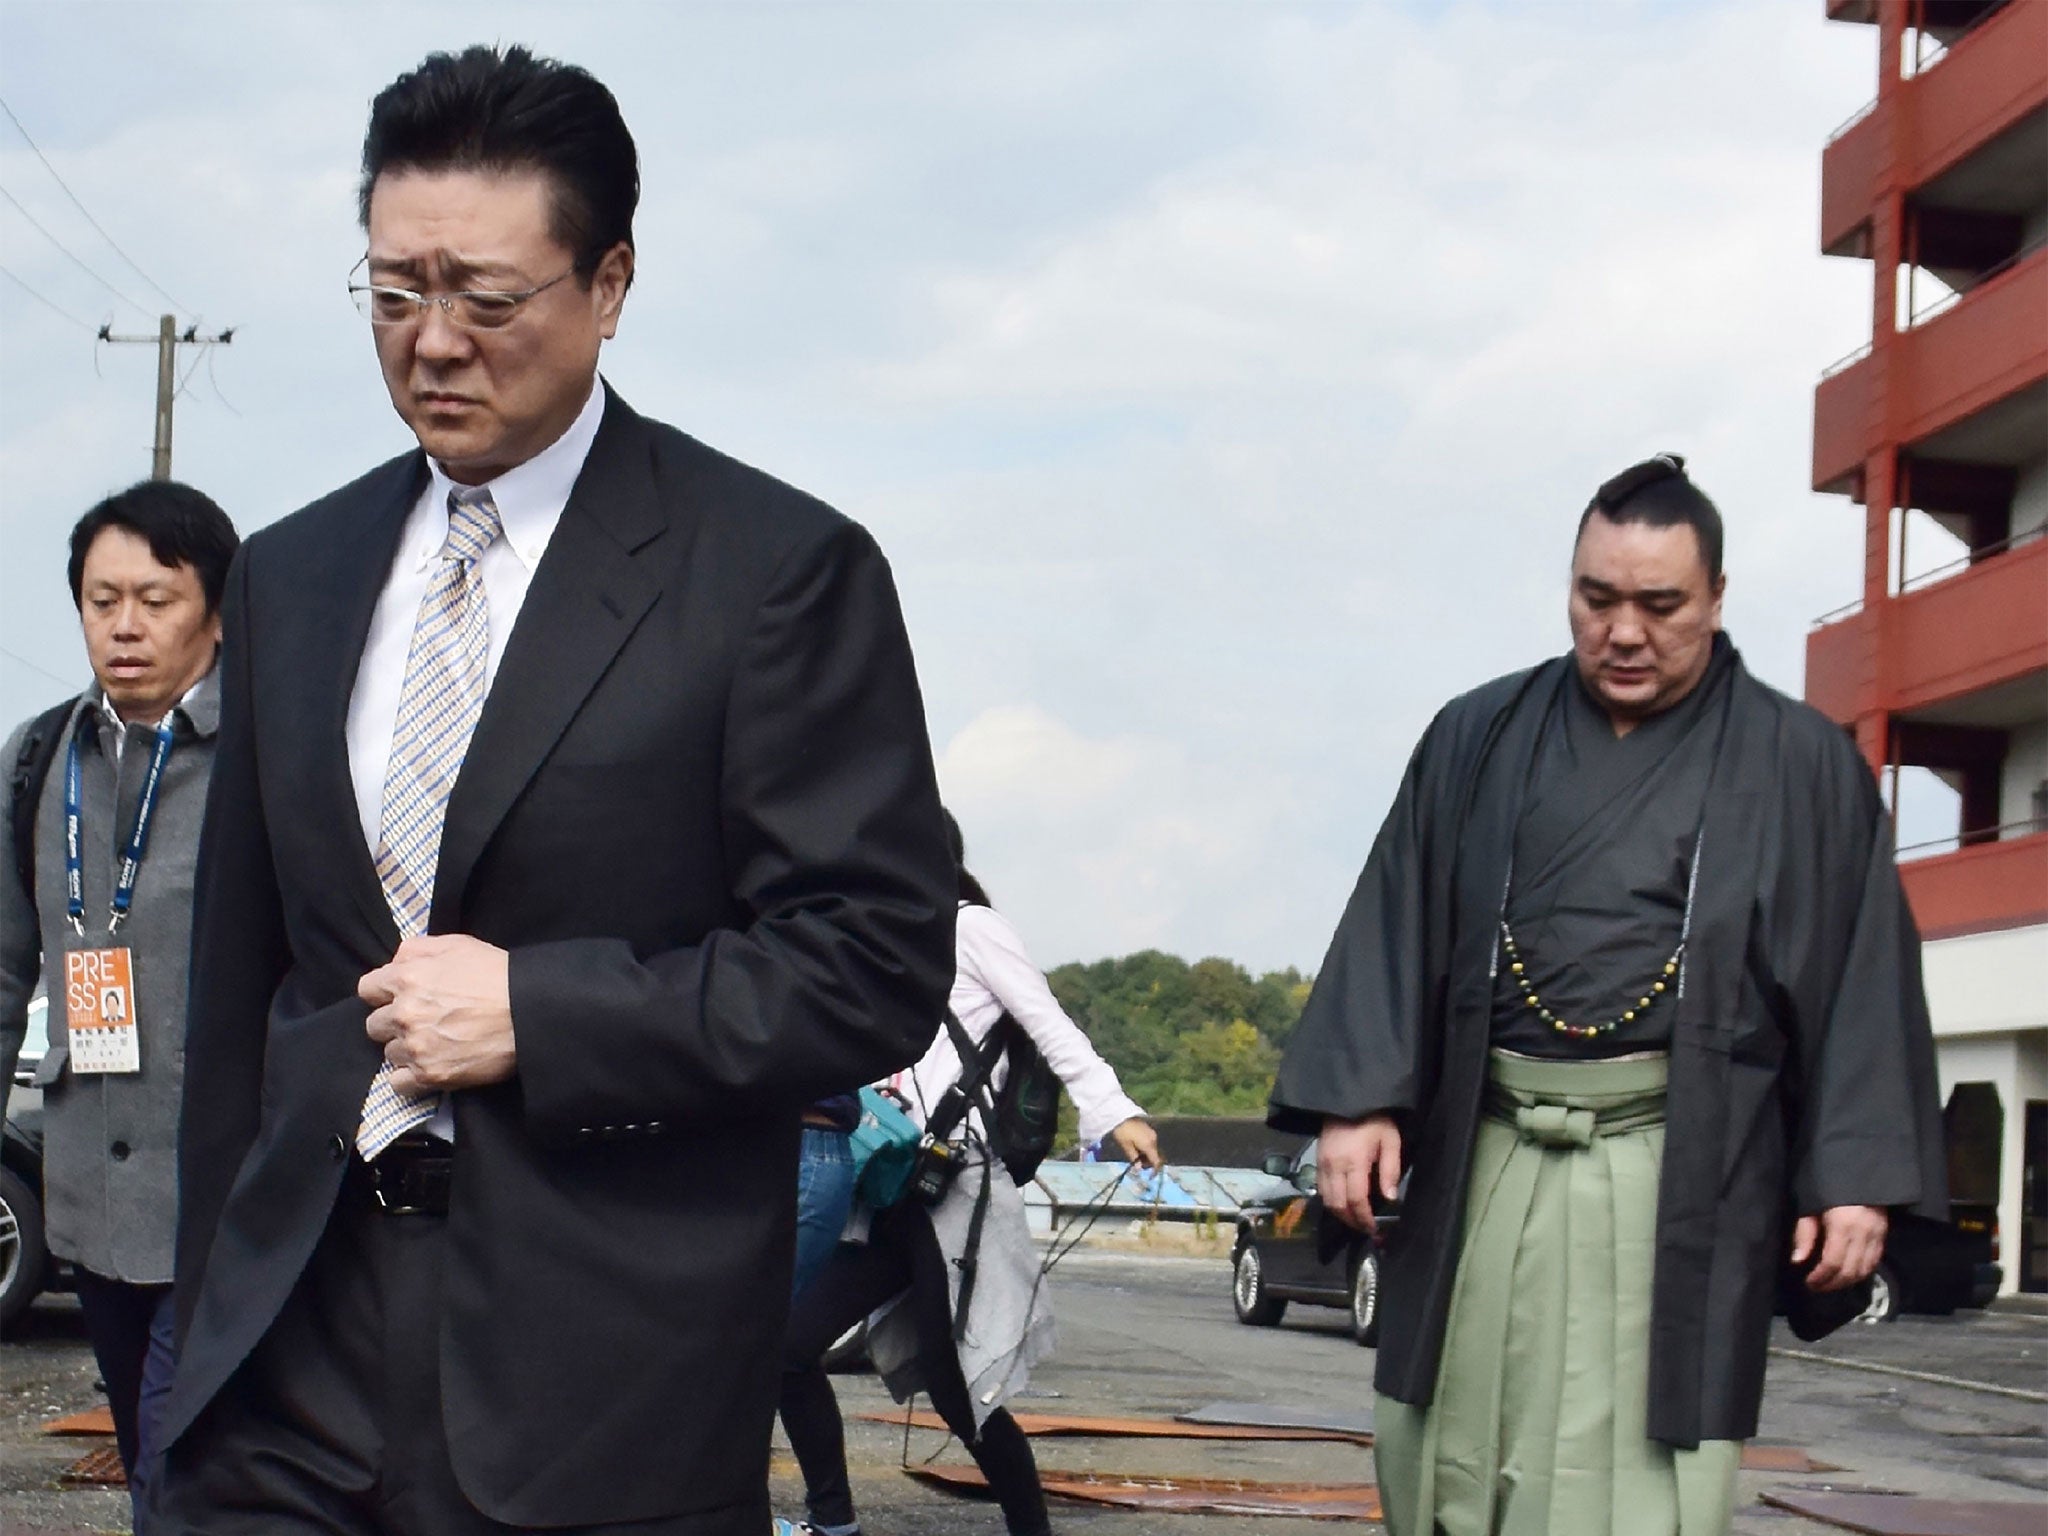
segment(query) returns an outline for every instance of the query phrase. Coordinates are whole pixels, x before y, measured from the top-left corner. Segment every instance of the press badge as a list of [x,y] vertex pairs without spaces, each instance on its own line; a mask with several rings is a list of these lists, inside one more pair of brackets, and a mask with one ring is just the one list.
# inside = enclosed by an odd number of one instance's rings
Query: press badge
[[138,1073],[141,1067],[132,952],[124,946],[65,952],[65,996],[69,1070],[76,1075]]

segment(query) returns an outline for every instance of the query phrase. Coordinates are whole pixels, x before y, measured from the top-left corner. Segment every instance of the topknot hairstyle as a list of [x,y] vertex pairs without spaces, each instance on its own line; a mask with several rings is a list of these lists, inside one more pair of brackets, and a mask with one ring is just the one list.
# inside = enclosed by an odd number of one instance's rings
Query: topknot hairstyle
[[1600,486],[1581,517],[1577,530],[1582,537],[1588,521],[1596,512],[1615,524],[1642,524],[1655,527],[1691,526],[1694,530],[1711,582],[1719,583],[1723,573],[1724,526],[1715,504],[1686,477],[1684,456],[1663,452],[1618,473]]

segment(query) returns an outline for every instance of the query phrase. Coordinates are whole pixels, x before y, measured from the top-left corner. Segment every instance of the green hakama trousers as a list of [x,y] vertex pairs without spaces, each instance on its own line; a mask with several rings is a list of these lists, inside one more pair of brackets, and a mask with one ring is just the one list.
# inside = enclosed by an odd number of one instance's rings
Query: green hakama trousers
[[1382,1503],[1390,1536],[1725,1536],[1731,1526],[1740,1442],[1711,1440],[1688,1452],[1651,1440],[1646,1433],[1652,1275],[1667,1059],[1662,1054],[1583,1062],[1540,1060],[1497,1050],[1491,1053],[1486,1109],[1474,1148],[1460,1257],[1433,1403],[1428,1408],[1377,1398],[1375,1455]]

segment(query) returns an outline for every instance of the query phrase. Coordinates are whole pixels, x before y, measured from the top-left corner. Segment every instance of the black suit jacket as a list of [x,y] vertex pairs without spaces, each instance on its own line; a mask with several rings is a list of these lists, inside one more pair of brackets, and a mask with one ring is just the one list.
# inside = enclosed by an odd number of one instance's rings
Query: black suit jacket
[[[456,1139],[441,1345],[444,1423],[463,1492],[489,1517],[522,1527],[628,1521],[758,1501],[765,1483],[791,1259],[798,1116],[804,1102],[910,1065],[932,1039],[952,974],[953,885],[912,659],[885,560],[864,530],[817,502],[609,399],[598,435],[520,611],[448,808],[430,927],[508,948],[518,1071],[508,1083],[453,1095]],[[398,942],[355,809],[343,730],[363,641],[426,465],[414,452],[251,537],[237,561],[224,605],[223,723],[201,851],[182,1139],[178,1285],[182,1353],[164,1443],[188,1427],[274,1320],[326,1226],[378,1056],[355,986]]]

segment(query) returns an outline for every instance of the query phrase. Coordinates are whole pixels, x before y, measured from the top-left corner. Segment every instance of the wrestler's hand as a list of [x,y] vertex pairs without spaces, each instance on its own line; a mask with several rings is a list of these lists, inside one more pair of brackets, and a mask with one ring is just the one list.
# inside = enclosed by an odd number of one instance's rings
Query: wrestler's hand
[[1800,1216],[1795,1226],[1791,1261],[1797,1265],[1805,1262],[1819,1240],[1821,1254],[1804,1281],[1813,1292],[1833,1292],[1851,1287],[1872,1274],[1882,1256],[1888,1229],[1888,1214],[1884,1208],[1865,1206],[1838,1206],[1825,1211],[1819,1216]]
[[464,934],[405,939],[389,963],[362,976],[357,995],[372,1006],[365,1028],[393,1068],[389,1082],[400,1092],[413,1094],[480,1086],[503,1081],[514,1074],[516,1054],[509,999],[509,958],[506,951]]
[[1376,1234],[1378,1225],[1370,1203],[1375,1180],[1384,1199],[1392,1200],[1397,1194],[1401,1172],[1401,1134],[1391,1114],[1374,1114],[1358,1122],[1327,1117],[1318,1142],[1318,1192],[1326,1209],[1353,1228]]
[[1130,1117],[1113,1128],[1110,1134],[1130,1162],[1156,1172],[1163,1167],[1156,1130],[1148,1121],[1138,1117]]

